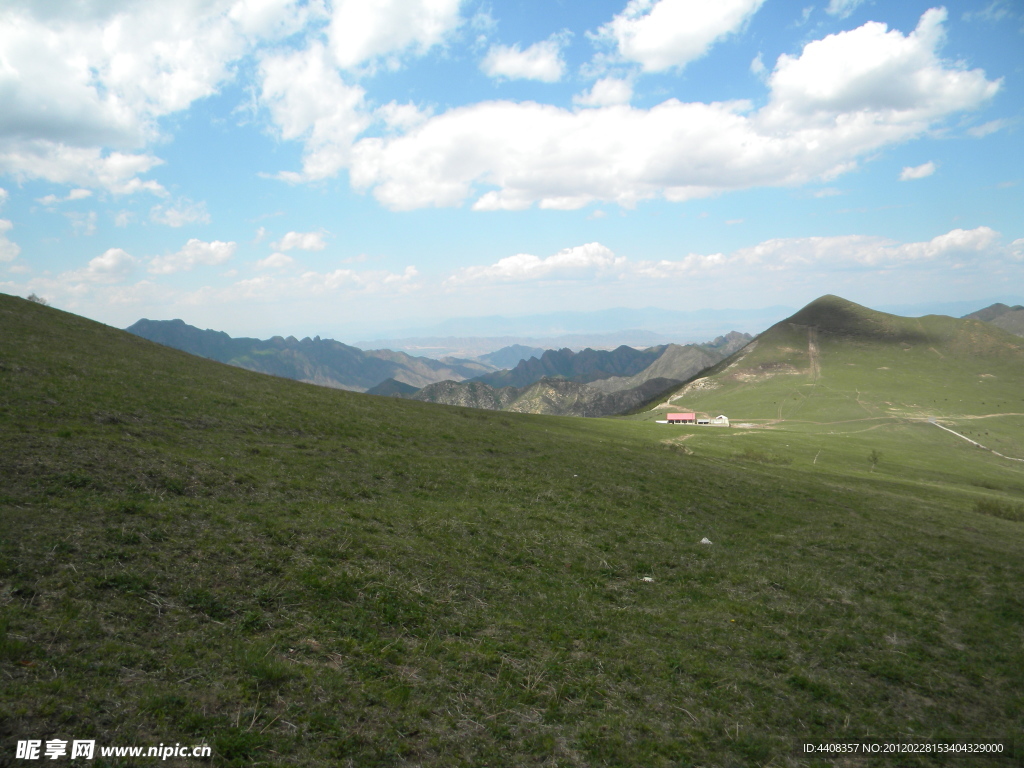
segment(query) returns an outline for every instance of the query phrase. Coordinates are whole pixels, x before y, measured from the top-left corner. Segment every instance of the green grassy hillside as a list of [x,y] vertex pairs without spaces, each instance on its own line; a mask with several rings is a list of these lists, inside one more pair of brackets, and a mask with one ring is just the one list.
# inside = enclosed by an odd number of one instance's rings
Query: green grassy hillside
[[[784,446],[691,449],[651,423],[476,411],[326,389],[252,373],[190,356],[59,311],[0,295],[0,763],[12,762],[17,739],[95,739],[102,745],[210,742],[214,765],[315,766],[771,766],[832,764],[796,757],[798,741],[870,737],[910,739],[1010,739],[1024,728],[1024,523],[989,514],[979,500],[1003,504],[1024,496],[1019,477],[986,470],[975,487],[927,468],[930,434],[922,431],[916,463],[899,473],[886,455],[869,467],[859,443],[829,465],[783,454]],[[951,765],[947,759],[924,758],[888,764]],[[773,435],[750,430],[753,442]]]
[[1006,412],[1024,413],[1024,340],[982,321],[938,316],[907,318],[876,312],[836,297],[824,297],[761,334],[758,339],[671,397],[672,407],[721,412],[735,419],[830,423],[877,417],[905,417],[909,418],[977,416]]

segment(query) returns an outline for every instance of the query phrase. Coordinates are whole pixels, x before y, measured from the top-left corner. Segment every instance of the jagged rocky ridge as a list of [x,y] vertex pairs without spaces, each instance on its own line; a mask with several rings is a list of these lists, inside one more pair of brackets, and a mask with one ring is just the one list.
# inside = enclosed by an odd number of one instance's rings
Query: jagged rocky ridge
[[365,351],[333,340],[287,337],[277,336],[267,340],[251,338],[233,338],[223,332],[204,330],[188,325],[181,320],[157,321],[143,319],[128,328],[129,332],[155,342],[207,358],[255,371],[330,387],[363,392],[390,378],[416,388],[444,380],[465,380],[493,370],[491,366],[474,361],[439,361],[388,350]]

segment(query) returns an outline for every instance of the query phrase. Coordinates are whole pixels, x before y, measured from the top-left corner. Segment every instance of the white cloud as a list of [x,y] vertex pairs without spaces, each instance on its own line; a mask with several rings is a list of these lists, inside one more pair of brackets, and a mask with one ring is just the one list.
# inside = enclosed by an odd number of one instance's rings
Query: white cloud
[[540,280],[577,279],[599,276],[624,265],[626,260],[616,256],[610,249],[599,243],[594,242],[571,248],[567,248],[547,258],[542,258],[529,254],[518,254],[504,258],[489,266],[475,266],[460,270],[446,280],[444,285],[451,287],[469,283],[517,282]]
[[601,243],[592,243],[564,250],[544,259],[530,254],[516,254],[486,266],[461,268],[444,281],[444,287],[451,288],[563,280],[591,283],[601,280],[617,282],[658,281],[685,276],[711,276],[741,271],[745,274],[817,267],[823,269],[887,269],[943,261],[978,258],[1024,257],[1024,238],[1006,247],[999,245],[999,233],[983,225],[973,230],[956,229],[927,241],[902,243],[879,237],[860,235],[772,239],[728,253],[705,254],[691,253],[677,259],[635,261],[616,255]]
[[137,260],[121,248],[110,248],[100,255],[90,260],[87,266],[83,269],[62,273],[59,281],[65,285],[75,283],[112,283],[119,282],[127,277],[135,268]]
[[629,80],[612,77],[607,77],[597,80],[590,90],[580,95],[574,96],[573,101],[577,106],[594,107],[599,107],[629,104],[632,98],[633,92],[632,84]]
[[713,43],[740,29],[759,8],[765,0],[722,0],[712,3],[701,0],[630,0],[625,9],[599,30],[596,37],[615,44],[619,56],[626,61],[639,63],[645,72],[658,72],[682,66],[705,55]]
[[153,274],[170,274],[182,271],[188,271],[199,265],[211,266],[221,264],[229,260],[234,254],[237,248],[237,243],[219,241],[205,242],[194,238],[188,240],[184,247],[178,252],[153,258],[150,263],[148,271]]
[[491,78],[528,79],[551,83],[562,79],[566,65],[561,56],[562,36],[555,35],[547,40],[536,43],[521,51],[518,44],[510,46],[500,45],[492,45],[480,66],[482,71]]
[[122,228],[126,227],[135,219],[135,214],[128,210],[121,210],[115,214],[114,219],[115,226]]
[[948,257],[968,256],[993,251],[999,238],[999,233],[986,226],[982,226],[971,230],[955,229],[945,234],[937,236],[929,241],[921,243],[909,243],[898,247],[899,256],[904,260],[927,260]]
[[767,69],[763,61],[762,53],[759,51],[755,58],[750,62],[749,69],[751,73],[759,77],[763,75],[767,70]]
[[674,202],[710,196],[726,190],[826,181],[854,168],[859,158],[886,146],[919,136],[952,114],[980,107],[1000,89],[1000,81],[988,81],[983,72],[940,60],[935,52],[942,41],[943,11],[926,11],[915,31],[906,36],[875,22],[807,44],[800,56],[781,56],[768,80],[770,95],[767,105],[756,111],[749,102],[684,103],[672,98],[649,109],[619,106],[572,111],[533,102],[489,101],[453,109],[429,118],[404,135],[363,138],[348,150],[350,178],[356,189],[369,189],[385,205],[394,209],[460,205],[470,198],[476,210],[520,210],[536,204],[543,208],[574,209],[595,201],[611,201],[627,207],[658,195]]
[[1020,238],[1013,241],[1009,246],[1008,250],[1012,258],[1024,261],[1024,238]]
[[933,175],[936,169],[935,162],[929,161],[921,165],[914,167],[903,167],[898,180],[903,181],[921,179]]
[[0,172],[122,193],[159,192],[160,186],[137,178],[160,162],[155,157],[134,153],[160,136],[159,119],[214,93],[234,76],[233,64],[258,42],[279,39],[305,23],[319,3],[303,3],[298,0],[182,0],[172,3],[130,2],[92,2],[88,0],[68,5],[47,3],[8,3],[0,8],[0,48],[4,59],[0,71],[0,92],[4,106],[0,116]]
[[[21,250],[18,245],[7,238],[6,233],[12,229],[13,225],[11,221],[4,219],[0,219],[0,263],[10,262],[17,258]],[[6,198],[6,192],[4,195],[0,195],[0,205]]]
[[339,269],[327,272],[309,271],[297,276],[284,274],[267,274],[239,281],[223,289],[203,288],[183,298],[183,304],[207,304],[212,301],[225,303],[258,301],[262,302],[295,301],[307,302],[313,299],[340,295],[373,294],[400,295],[416,290],[419,286],[417,282],[418,272],[414,266],[407,266],[401,273],[395,273],[385,270],[372,270],[362,271]]
[[326,246],[323,231],[302,233],[293,231],[287,233],[278,241],[270,244],[272,248],[282,251],[295,250],[316,251],[323,250]]
[[37,202],[47,206],[51,206],[59,203],[80,200],[92,196],[92,191],[87,189],[77,188],[71,190],[67,196],[62,198],[53,194],[47,195],[42,198],[37,199]]
[[730,262],[723,254],[719,253],[705,255],[692,253],[678,260],[642,261],[630,265],[630,274],[640,278],[651,280],[662,280],[685,276],[709,273],[725,265]]
[[1000,22],[1010,16],[1012,12],[1007,6],[1004,0],[993,0],[987,6],[979,11],[971,12],[963,12],[962,19],[969,22],[978,19],[991,23]]
[[857,123],[868,120],[882,124],[869,135],[918,133],[930,122],[953,112],[977,108],[999,90],[1001,81],[988,82],[982,70],[965,70],[962,66],[941,61],[935,53],[944,40],[945,9],[931,9],[923,14],[916,29],[906,36],[877,22],[869,22],[858,28],[809,43],[799,57],[781,55],[769,80],[772,92],[771,102],[762,117],[768,126],[789,126],[798,118],[812,121],[807,130],[818,131],[828,128],[861,134],[865,130]]
[[288,267],[294,263],[294,259],[282,253],[276,252],[265,258],[256,262],[255,267],[260,270],[269,269],[280,269]]
[[158,205],[153,207],[150,212],[150,221],[176,228],[193,223],[209,223],[211,219],[203,202],[196,203],[183,197],[172,205]]
[[420,124],[429,117],[430,113],[411,103],[401,104],[393,101],[378,108],[375,112],[376,116],[383,120],[388,129],[406,131]]
[[884,238],[860,235],[777,239],[769,240],[752,247],[737,250],[729,261],[775,269],[815,265],[831,266],[894,267],[914,263],[983,255],[996,255],[1002,252],[998,245],[999,234],[990,228],[984,226],[971,230],[956,229],[927,241],[900,244]]
[[299,285],[311,294],[316,295],[346,290],[368,293],[376,293],[384,291],[403,293],[416,288],[415,281],[419,273],[415,266],[407,266],[402,273],[394,273],[383,270],[360,271],[345,269],[338,269],[328,273],[306,272],[299,279]]
[[846,18],[851,15],[854,10],[864,2],[864,0],[830,0],[829,4],[826,9],[827,14],[839,17],[841,19]]
[[968,129],[968,133],[975,138],[982,138],[1000,130],[1008,125],[1008,121],[1003,119],[996,119]]
[[357,136],[369,126],[371,121],[364,108],[365,91],[360,87],[346,84],[337,71],[323,45],[315,43],[302,52],[267,56],[261,61],[260,71],[262,82],[261,101],[268,109],[281,138],[286,140],[303,139],[305,146],[302,173],[286,172],[279,174],[280,178],[293,182],[329,178],[350,163],[351,147]]
[[2,207],[7,201],[9,197],[9,193],[5,190],[7,189],[0,188],[0,207]]
[[384,57],[389,66],[397,66],[397,57],[405,51],[420,55],[445,41],[446,37],[460,26],[463,20],[460,14],[461,0],[353,0],[336,0],[328,32],[331,52],[338,65],[346,69],[354,69]]
[[64,214],[70,221],[75,234],[90,236],[96,233],[97,215],[96,211],[90,211],[86,213],[72,212]]
[[59,184],[74,184],[82,187],[103,188],[117,194],[130,194],[148,192],[159,195],[165,194],[163,187],[154,180],[143,181],[137,177],[164,162],[153,155],[116,152],[104,152],[100,147],[76,147],[43,139],[13,139],[0,143],[0,174],[10,175],[19,181],[30,179],[43,179]]
[[300,0],[234,0],[227,15],[237,26],[242,33],[251,39],[278,40],[301,31],[311,22],[315,22],[325,19],[327,14],[326,10],[321,2],[304,3]]

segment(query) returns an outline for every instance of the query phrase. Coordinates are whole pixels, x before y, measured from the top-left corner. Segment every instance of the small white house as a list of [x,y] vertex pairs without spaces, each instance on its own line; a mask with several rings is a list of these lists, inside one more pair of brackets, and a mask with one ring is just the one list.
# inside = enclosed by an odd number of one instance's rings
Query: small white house
[[724,415],[719,415],[710,420],[711,425],[722,426],[729,427],[729,419]]

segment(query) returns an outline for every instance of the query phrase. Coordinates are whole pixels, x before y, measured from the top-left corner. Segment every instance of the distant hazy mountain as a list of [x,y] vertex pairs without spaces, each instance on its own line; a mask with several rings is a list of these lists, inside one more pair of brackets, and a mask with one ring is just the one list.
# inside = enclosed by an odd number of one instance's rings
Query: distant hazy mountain
[[650,379],[663,378],[684,381],[698,371],[713,364],[748,343],[754,337],[733,331],[706,344],[685,346],[670,344],[639,350],[624,345],[612,351],[588,349],[575,353],[569,349],[547,350],[542,355],[524,359],[514,368],[477,377],[481,381],[495,387],[508,386],[524,387],[543,378],[563,378],[591,385],[603,392],[609,392],[636,387]]
[[547,349],[540,347],[534,347],[518,344],[514,344],[490,353],[479,355],[478,359],[494,366],[499,369],[511,369],[517,366],[520,361],[542,356]]
[[[491,316],[449,319],[432,326],[422,326],[403,333],[389,333],[389,341],[357,342],[360,347],[378,346],[399,347],[390,342],[405,337],[450,337],[530,337],[540,340],[576,334],[594,335],[618,333],[625,329],[636,329],[657,334],[662,340],[642,343],[645,347],[668,341],[705,339],[724,334],[737,327],[756,332],[793,312],[791,307],[776,306],[756,309],[724,309],[674,310],[655,308],[619,308],[591,311],[562,311],[513,317]],[[551,348],[552,344],[542,340],[537,346]],[[635,346],[627,340],[618,343]],[[575,346],[564,342],[558,346]],[[516,343],[511,340],[499,346]]]
[[715,364],[725,356],[712,349],[708,349],[705,345],[693,346],[667,345],[653,362],[643,370],[631,376],[625,377],[619,376],[590,381],[589,385],[593,388],[606,393],[633,389],[642,385],[651,380],[658,379],[668,382],[667,386],[671,386],[671,382],[684,382],[701,371]]
[[413,394],[390,390],[386,393],[432,402],[488,409],[575,416],[605,416],[621,414],[638,407],[718,362],[725,355],[717,349],[731,350],[751,337],[736,333],[728,338],[722,337],[707,345],[695,346],[668,345],[639,350],[624,346],[613,351],[585,350],[577,354],[568,349],[546,351],[540,356],[521,361],[514,369],[494,373],[464,382],[447,381],[431,385]]
[[961,319],[975,319],[987,322],[991,322],[1008,313],[1018,311],[1024,310],[1024,306],[1009,306],[1003,303],[994,303],[994,304],[966,315]]
[[363,392],[388,379],[394,379],[417,388],[439,381],[448,380],[460,381],[494,369],[483,363],[472,361],[450,363],[388,350],[362,350],[333,340],[284,338],[279,336],[266,340],[250,338],[233,338],[222,332],[198,329],[179,320],[157,321],[142,319],[127,329],[131,333],[161,344],[246,369],[331,387]]
[[722,356],[728,356],[742,348],[754,338],[751,334],[732,331],[722,336],[717,337],[713,341],[698,345]]
[[1015,309],[1015,310],[1004,313],[992,321],[992,324],[1018,336],[1024,336],[1024,309]]
[[[357,342],[354,346],[368,350],[379,346],[418,355],[425,355],[440,359],[446,356],[482,359],[486,355],[510,346],[523,346],[538,349],[542,352],[549,349],[569,348],[575,351],[580,351],[586,348],[611,350],[625,344],[640,349],[672,342],[676,337],[664,334],[641,330],[626,330],[610,333],[592,333],[570,334],[547,337],[519,336],[412,337],[404,338],[391,338]],[[514,367],[517,361],[513,361],[509,367]]]
[[624,345],[612,351],[586,349],[577,353],[567,348],[545,351],[541,356],[520,361],[515,368],[479,376],[476,380],[494,387],[525,387],[543,378],[561,377],[583,383],[615,376],[632,376],[649,367],[664,351],[665,347],[654,347],[644,350],[638,350]]
[[975,319],[990,323],[1016,335],[1024,336],[1024,306],[1019,305],[1011,306],[1001,303],[995,303],[985,308],[964,316],[964,319]]
[[946,315],[952,317],[960,318],[967,313],[972,312],[981,306],[998,302],[1004,302],[1010,305],[1018,304],[1024,301],[1024,296],[1017,296],[1003,295],[981,300],[931,301],[923,303],[881,305],[874,308],[874,310],[905,317],[920,317],[930,315]]

